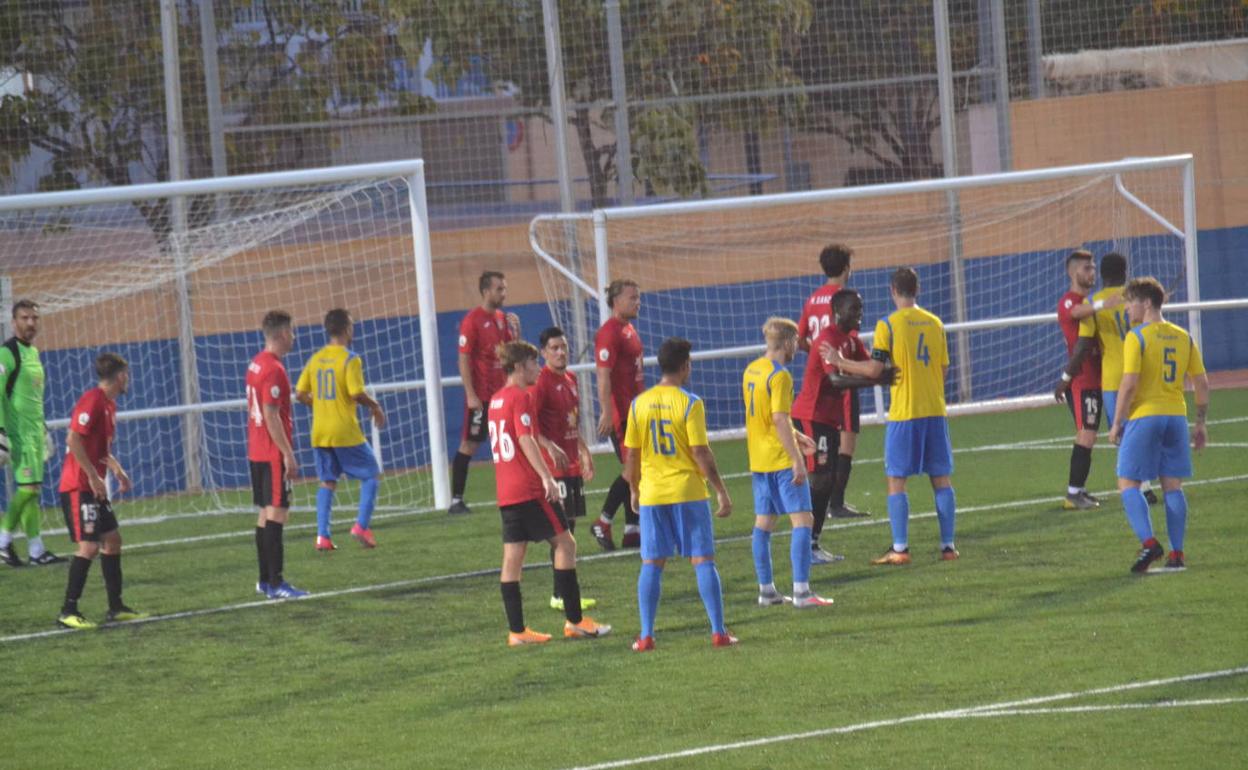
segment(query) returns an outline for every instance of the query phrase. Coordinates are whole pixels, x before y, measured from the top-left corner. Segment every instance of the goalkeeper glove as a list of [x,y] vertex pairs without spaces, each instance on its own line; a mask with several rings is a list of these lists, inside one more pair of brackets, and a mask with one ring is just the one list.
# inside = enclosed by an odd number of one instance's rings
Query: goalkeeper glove
[[45,448],[44,461],[47,462],[52,459],[56,452],[56,444],[51,434],[52,433],[45,432]]
[[10,445],[6,430],[4,428],[0,428],[0,467],[7,465],[10,459]]

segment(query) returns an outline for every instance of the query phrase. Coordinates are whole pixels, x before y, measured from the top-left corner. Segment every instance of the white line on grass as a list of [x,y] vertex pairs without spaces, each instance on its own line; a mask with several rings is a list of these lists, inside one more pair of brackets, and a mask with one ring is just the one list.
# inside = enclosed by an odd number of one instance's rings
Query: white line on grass
[[[477,570],[325,591],[319,591],[296,601],[308,601],[359,593],[378,591],[495,575],[499,573],[499,567]],[[138,621],[131,621],[122,625],[143,624],[216,614],[259,607],[279,606],[285,602],[261,600],[200,610],[194,610],[158,615]],[[959,508],[960,514],[1021,507],[1060,501],[1061,497],[1047,497],[1011,502]],[[54,629],[46,631],[0,637],[0,644],[40,639],[75,632],[69,629]],[[625,557],[637,558],[636,552],[631,550],[619,550],[612,552],[578,557],[578,563]],[[825,527],[825,531],[888,524],[887,518],[881,518],[834,524]],[[1248,480],[1248,474],[1193,481],[1188,486],[1207,485]],[[748,534],[715,539],[716,545],[749,540],[753,536]],[[525,570],[543,569],[550,566],[549,561],[524,565]],[[911,520],[935,517],[934,511],[910,514]],[[139,545],[153,545],[191,542],[200,538],[193,538]],[[773,536],[784,537],[788,532],[777,532]],[[129,551],[138,546],[125,546]]]
[[953,710],[923,713],[900,718],[872,721],[832,728],[758,738],[744,741],[704,746],[685,750],[579,766],[574,770],[606,770],[743,749],[902,725],[917,722],[1003,715],[1012,712],[1029,713],[1018,709],[1034,704],[1088,697],[1187,682],[1224,678],[1248,673],[1248,666],[1235,668],[1112,686]]
[[1248,704],[1248,697],[1229,697],[1229,698],[1150,702],[1089,706],[1077,706],[1030,709],[1012,709],[977,712],[966,714],[967,718],[1080,713],[1087,713],[1126,710],[1137,710],[1239,704],[1243,703]]

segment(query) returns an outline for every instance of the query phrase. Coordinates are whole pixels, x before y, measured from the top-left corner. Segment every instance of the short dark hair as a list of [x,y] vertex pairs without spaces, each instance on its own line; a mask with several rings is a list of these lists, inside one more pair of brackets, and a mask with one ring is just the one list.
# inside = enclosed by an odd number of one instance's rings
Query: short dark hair
[[1101,259],[1100,271],[1102,282],[1107,285],[1116,286],[1122,285],[1126,282],[1127,268],[1127,258],[1118,252],[1109,252]]
[[480,275],[478,285],[479,293],[484,293],[491,288],[494,279],[504,280],[505,276],[501,271],[486,270]]
[[1159,309],[1163,306],[1165,299],[1165,291],[1161,284],[1156,278],[1149,276],[1134,279],[1127,283],[1123,294],[1127,300],[1148,300],[1155,309]]
[[540,335],[539,335],[540,347],[544,348],[551,339],[566,337],[564,331],[560,328],[556,326],[551,326],[542,331]]
[[912,268],[906,267],[900,267],[895,270],[890,279],[890,287],[900,296],[913,299],[917,296],[919,288],[919,280],[916,272]]
[[677,374],[689,362],[692,345],[688,340],[678,337],[669,337],[662,342],[658,354],[658,360],[662,374]]
[[30,299],[20,299],[13,305],[12,310],[11,317],[15,319],[17,316],[19,310],[29,310],[37,313],[40,308],[38,303]]
[[538,350],[530,343],[521,340],[503,343],[497,347],[497,355],[506,373],[511,374],[518,365],[528,360],[538,360]]
[[283,330],[288,329],[292,326],[292,317],[289,312],[282,310],[270,310],[264,317],[262,321],[262,330],[266,338],[270,339],[274,337]]
[[841,275],[849,268],[853,252],[851,248],[842,244],[830,244],[823,249],[819,256],[820,265],[825,275],[830,278]]
[[842,288],[833,295],[831,302],[834,315],[839,316],[847,309],[851,302],[856,301],[861,304],[861,295],[855,290],[846,288]]
[[1072,263],[1078,261],[1094,261],[1093,253],[1085,249],[1078,249],[1071,252],[1066,259],[1065,265],[1068,271]]
[[116,353],[109,352],[105,352],[98,355],[95,361],[95,369],[98,379],[102,381],[112,381],[119,373],[128,369],[128,364],[124,357]]
[[348,310],[341,308],[335,308],[328,311],[324,318],[324,328],[327,334],[332,337],[344,335],[352,327],[352,320]]
[[637,288],[640,292],[640,287],[638,283],[631,279],[615,279],[607,286],[605,290],[608,307],[613,307],[614,300],[628,287]]

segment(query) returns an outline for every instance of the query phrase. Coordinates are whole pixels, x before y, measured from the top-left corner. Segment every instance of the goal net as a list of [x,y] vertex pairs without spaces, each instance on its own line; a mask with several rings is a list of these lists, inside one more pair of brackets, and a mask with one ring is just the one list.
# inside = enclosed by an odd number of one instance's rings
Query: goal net
[[[829,243],[844,243],[854,250],[850,285],[864,296],[863,336],[869,338],[877,320],[893,311],[888,278],[897,266],[913,266],[920,276],[919,304],[937,313],[949,327],[951,366],[947,382],[947,400],[964,408],[1006,408],[1050,392],[1067,354],[1055,318],[1012,319],[1052,313],[1069,284],[1064,259],[1073,248],[1088,248],[1099,258],[1112,250],[1127,256],[1131,276],[1154,275],[1162,281],[1174,302],[1189,298],[1187,235],[1196,227],[1185,207],[1185,172],[1191,160],[1187,157],[736,199],[600,210],[592,214],[535,218],[530,232],[552,315],[568,329],[587,318],[589,340],[605,311],[597,296],[610,278],[630,277],[641,283],[644,298],[636,325],[651,356],[665,336],[690,338],[697,356],[691,386],[706,402],[709,427],[716,431],[741,428],[740,375],[746,361],[762,351],[761,325],[771,315],[799,318],[804,300],[824,281],[817,255]],[[959,323],[1003,319],[1001,328],[977,328]],[[876,395],[864,394],[864,415],[877,410]],[[799,381],[805,354],[791,367]]]
[[[379,511],[410,510],[434,505],[433,448],[444,448],[444,440],[432,440],[424,378],[427,361],[437,361],[437,341],[419,317],[418,253],[428,260],[421,164],[416,161],[226,179],[0,198],[0,275],[7,306],[16,298],[31,298],[41,305],[41,327],[36,340],[46,372],[46,415],[56,451],[47,466],[42,504],[54,509],[68,415],[80,394],[94,384],[93,359],[100,351],[120,352],[131,364],[130,390],[119,399],[115,452],[135,484],[116,509],[122,519],[253,510],[247,459],[244,378],[249,360],[264,347],[259,323],[267,310],[284,309],[294,316],[297,343],[285,363],[293,385],[309,356],[327,342],[321,321],[329,308],[348,308],[356,322],[352,350],[362,357],[366,381],[390,418],[380,430],[359,413],[366,438],[377,449],[385,471],[379,495]],[[303,480],[316,478],[309,443],[310,409],[294,404],[295,444]],[[352,517],[359,485],[340,484],[335,518]],[[295,507],[311,507],[314,493],[296,485]],[[61,520],[54,510],[44,511],[49,525]]]

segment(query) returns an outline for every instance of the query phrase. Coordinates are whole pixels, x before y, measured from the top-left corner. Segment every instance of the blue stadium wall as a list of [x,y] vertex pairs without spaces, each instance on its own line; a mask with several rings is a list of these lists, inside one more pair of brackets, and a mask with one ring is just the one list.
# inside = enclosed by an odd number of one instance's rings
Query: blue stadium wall
[[[761,294],[780,297],[776,307],[750,315],[736,315],[723,328],[688,330],[680,313],[659,314],[656,302],[646,303],[637,325],[650,354],[665,335],[680,334],[690,337],[697,349],[758,343],[760,326],[771,312],[795,315],[805,297],[822,282],[814,275],[802,280],[720,285],[665,292],[679,308],[682,301],[716,307],[752,308]],[[972,319],[1049,312],[1067,284],[1061,262],[1064,252],[1041,252],[968,260],[967,265],[968,308]],[[988,367],[981,360],[972,373],[975,398],[1008,397],[1035,391],[1036,382],[1048,383],[1065,357],[1057,328],[1043,326],[970,333],[971,347],[991,345],[1005,351],[1047,346],[1046,356],[1012,360],[1007,355]],[[120,423],[116,450],[134,479],[139,497],[175,492],[186,488],[180,418],[169,417]],[[179,355],[175,340],[168,339],[115,346],[140,372],[119,405],[122,411],[175,404],[180,400]],[[262,344],[258,331],[196,338],[200,370],[215,373],[200,384],[203,401],[241,399],[246,364]],[[1201,293],[1206,300],[1244,295],[1248,272],[1241,255],[1248,253],[1248,227],[1200,232]],[[217,486],[246,487],[245,422],[242,411],[207,413],[203,420]],[[48,374],[47,411],[49,418],[67,417],[78,395],[92,384],[91,371],[95,349],[65,349],[42,353]],[[736,389],[741,367],[739,359],[698,363],[690,388],[706,399],[708,423],[714,430],[740,424]],[[1210,370],[1248,368],[1248,310],[1206,314],[1203,329],[1205,362]],[[392,421],[384,430],[385,463],[388,468],[418,467],[429,463],[423,418],[414,422]],[[856,271],[852,284],[865,296],[864,330],[872,330],[879,315],[891,309],[887,286],[889,270]],[[954,315],[950,300],[931,302],[932,297],[950,297],[950,275],[946,265],[920,265],[921,304],[948,320]],[[359,335],[405,342],[421,338],[417,317],[364,321]],[[438,314],[438,329],[443,373],[454,373],[460,312]],[[448,445],[453,453],[462,427],[463,391],[454,387],[444,392]],[[288,359],[293,373],[324,342],[320,327],[299,328],[297,347]],[[545,303],[510,307],[520,315],[528,339],[533,339],[551,320]],[[1057,265],[1034,277],[1027,292],[1016,296],[994,284],[995,276],[1020,274],[1036,265]],[[303,474],[313,475],[312,457],[307,445],[309,410],[295,406],[295,432]],[[390,414],[409,413],[423,393],[386,394],[381,401]],[[54,506],[60,456],[48,464],[42,504]],[[376,361],[387,359],[382,350],[365,356],[366,377],[377,381]],[[1108,250],[1108,244],[1091,244],[1098,255]],[[957,361],[956,340],[951,337],[951,359]],[[866,413],[875,408],[868,394],[863,407]],[[799,385],[803,360],[793,366]],[[1136,244],[1133,253],[1146,251],[1147,244]],[[404,378],[421,377],[418,367]],[[957,383],[957,371],[950,372],[949,383]]]

